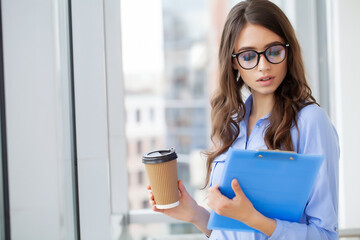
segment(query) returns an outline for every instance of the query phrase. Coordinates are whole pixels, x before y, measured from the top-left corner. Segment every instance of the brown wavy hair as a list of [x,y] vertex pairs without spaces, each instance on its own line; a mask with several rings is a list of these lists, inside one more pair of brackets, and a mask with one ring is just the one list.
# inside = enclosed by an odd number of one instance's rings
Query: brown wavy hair
[[239,124],[244,118],[246,113],[245,105],[241,95],[241,89],[245,86],[244,81],[240,78],[237,83],[236,78],[237,70],[233,69],[232,54],[235,48],[236,41],[243,27],[248,23],[260,25],[272,31],[284,39],[289,45],[287,56],[287,73],[283,81],[274,93],[275,103],[269,117],[269,125],[266,130],[264,139],[268,149],[279,149],[293,151],[294,147],[292,141],[290,132],[291,128],[295,126],[298,131],[297,122],[298,112],[304,107],[311,104],[317,104],[307,83],[305,73],[300,47],[293,28],[288,19],[281,9],[271,2],[266,0],[248,0],[239,3],[233,7],[229,13],[222,33],[218,57],[219,59],[219,86],[215,92],[211,100],[211,120],[212,124],[211,137],[213,147],[206,152],[207,160],[206,166],[207,172],[205,186],[206,187],[209,181],[212,163],[216,157],[225,152],[233,143],[240,133]]

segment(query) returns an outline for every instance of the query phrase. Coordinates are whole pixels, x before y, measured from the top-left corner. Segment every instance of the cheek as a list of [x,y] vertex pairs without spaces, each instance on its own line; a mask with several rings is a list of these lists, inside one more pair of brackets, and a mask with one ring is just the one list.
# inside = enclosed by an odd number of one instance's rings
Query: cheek
[[286,60],[282,63],[284,63],[283,66],[283,70],[285,76],[286,74],[288,69],[287,68],[287,60]]
[[252,74],[252,70],[247,70],[241,69],[240,72],[241,77],[245,83],[246,85],[247,83],[247,86],[250,81],[250,78],[251,80],[254,76],[254,74]]
[[282,80],[283,79],[284,79],[287,73],[287,63],[285,62],[280,71],[281,71]]
[[280,83],[283,81],[287,73],[287,64],[285,60],[284,62],[277,65],[276,67],[277,67],[276,71],[276,75],[279,77]]

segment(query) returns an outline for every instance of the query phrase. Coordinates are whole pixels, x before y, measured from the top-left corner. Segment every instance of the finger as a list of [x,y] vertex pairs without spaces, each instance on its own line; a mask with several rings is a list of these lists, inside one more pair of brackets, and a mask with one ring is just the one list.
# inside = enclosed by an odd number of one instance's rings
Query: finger
[[149,185],[147,185],[147,190],[151,190],[151,186]]
[[151,206],[155,206],[156,204],[154,200],[149,200]]
[[219,208],[219,204],[222,203],[226,203],[231,200],[230,199],[221,193],[219,189],[219,185],[217,184],[210,188],[207,194],[207,205],[213,210],[218,213],[217,210]]
[[214,192],[219,191],[219,184],[217,184],[213,186],[208,189],[209,192]]
[[178,182],[179,194],[179,198],[180,198],[185,195],[189,195],[185,187],[185,185],[184,185],[182,180],[179,180]]
[[244,195],[244,194],[237,180],[238,179],[233,179],[231,183],[232,188],[234,191],[236,196],[241,197],[245,196]]
[[229,199],[221,193],[219,189],[219,184],[214,185],[213,187],[209,188],[207,196],[209,197],[207,198],[214,198],[214,197],[218,200],[216,201],[223,200]]
[[187,192],[187,191],[184,185],[182,180],[179,180],[178,182],[178,186],[181,193],[183,192]]
[[154,205],[152,208],[153,211],[158,212],[162,212],[165,210],[163,209],[159,209]]
[[154,195],[151,193],[149,193],[149,198],[152,200],[154,200]]

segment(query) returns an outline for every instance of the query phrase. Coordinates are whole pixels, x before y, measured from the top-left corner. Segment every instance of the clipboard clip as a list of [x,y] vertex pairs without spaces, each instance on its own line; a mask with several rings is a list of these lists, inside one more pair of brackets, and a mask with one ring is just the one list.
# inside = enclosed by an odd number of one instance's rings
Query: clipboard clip
[[274,152],[275,153],[279,153],[290,154],[289,159],[290,160],[294,160],[295,158],[294,154],[295,155],[298,154],[294,151],[284,151],[277,149],[273,150],[265,149],[260,149],[256,151],[259,151],[258,157],[260,158],[264,157],[262,153],[270,153]]

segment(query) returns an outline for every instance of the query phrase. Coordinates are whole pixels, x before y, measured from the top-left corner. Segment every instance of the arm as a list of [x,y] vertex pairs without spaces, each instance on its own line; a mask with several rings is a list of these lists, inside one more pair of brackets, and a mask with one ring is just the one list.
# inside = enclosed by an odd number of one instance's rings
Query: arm
[[206,209],[200,206],[199,207],[194,217],[190,222],[192,223],[201,231],[207,236],[209,237],[211,233],[211,230],[207,229],[207,225],[209,220],[210,214]]
[[[315,105],[310,105],[300,111],[298,123],[299,128],[300,138],[292,140],[298,147],[297,152],[305,154],[317,154],[325,156],[323,163],[316,178],[306,206],[303,215],[301,223],[293,223],[285,221],[277,220],[278,226],[271,239],[295,239],[297,234],[297,239],[338,239],[338,182],[339,162],[340,154],[338,137],[336,131],[327,115],[322,109]],[[298,136],[292,132],[292,136]]]
[[269,240],[278,239],[301,239],[308,240],[312,239],[327,240],[338,239],[338,168],[338,164],[340,152],[337,133],[327,116],[320,108],[313,106],[303,113],[299,118],[299,124],[300,136],[298,152],[306,154],[320,154],[325,156],[324,161],[315,180],[313,188],[303,214],[303,223],[293,223],[286,221],[277,220],[277,227],[273,235]]

